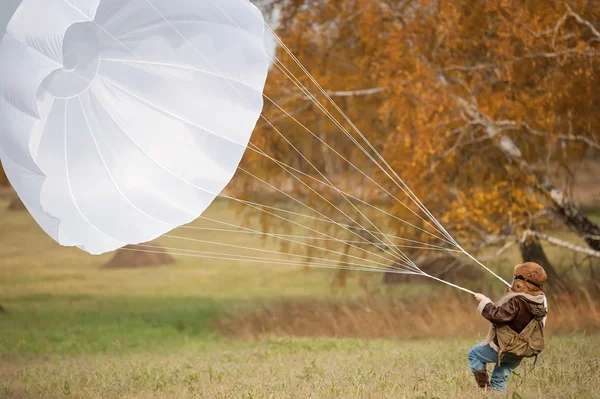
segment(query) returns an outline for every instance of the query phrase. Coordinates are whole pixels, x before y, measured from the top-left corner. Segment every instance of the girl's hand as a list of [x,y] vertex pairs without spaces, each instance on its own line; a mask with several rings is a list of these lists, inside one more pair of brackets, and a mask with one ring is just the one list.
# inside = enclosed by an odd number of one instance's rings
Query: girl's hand
[[478,293],[474,295],[475,299],[479,302],[480,302],[487,298],[486,296],[480,293]]

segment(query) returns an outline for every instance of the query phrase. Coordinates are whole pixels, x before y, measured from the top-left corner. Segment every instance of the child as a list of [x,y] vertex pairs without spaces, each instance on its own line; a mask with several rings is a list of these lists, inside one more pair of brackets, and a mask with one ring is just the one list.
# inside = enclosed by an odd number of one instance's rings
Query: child
[[[514,278],[511,286],[506,293],[498,302],[494,303],[488,298],[481,294],[475,294],[475,298],[479,301],[478,310],[484,318],[491,322],[492,326],[485,341],[473,347],[468,353],[470,367],[480,388],[490,388],[501,391],[506,391],[508,377],[520,363],[523,357],[534,357],[544,348],[543,329],[545,324],[547,312],[546,301],[542,288],[547,279],[546,271],[539,265],[532,262],[516,265],[514,269]],[[495,363],[490,382],[486,368],[486,363]]]

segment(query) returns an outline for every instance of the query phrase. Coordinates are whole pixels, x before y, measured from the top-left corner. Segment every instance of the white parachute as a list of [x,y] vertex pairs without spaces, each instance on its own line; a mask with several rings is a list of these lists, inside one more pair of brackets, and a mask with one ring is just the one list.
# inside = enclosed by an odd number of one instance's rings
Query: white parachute
[[[235,261],[303,265],[308,262],[314,267],[422,275],[467,292],[474,292],[422,271],[402,249],[461,252],[507,285],[511,285],[462,248],[268,25],[259,10],[247,0],[23,0],[0,43],[0,160],[11,183],[27,208],[45,232],[62,245],[75,246],[95,255],[131,244],[141,244],[160,236],[262,254],[263,258],[236,251],[220,252],[169,247],[176,255]],[[416,216],[419,226],[341,190],[300,151],[262,112],[263,97],[361,176]],[[270,65],[276,68],[359,149],[418,210],[412,209],[262,92]],[[307,214],[219,194],[232,179],[246,148],[270,159],[291,179],[308,188],[343,218],[339,221],[244,169],[239,170],[312,213]],[[215,229],[230,234],[255,234],[311,249],[304,255],[165,234],[178,227],[204,229],[199,226],[182,226],[201,217],[231,229]],[[200,216],[218,195],[239,202],[310,235],[275,234]],[[260,116],[316,173],[306,173],[273,157],[248,141]],[[339,121],[284,64],[265,48],[265,30],[339,114]],[[366,211],[372,210],[438,240],[438,244],[395,236],[380,230]],[[350,214],[316,191],[299,177],[337,193]],[[342,238],[292,219],[313,221],[342,229]],[[152,252],[154,245],[142,244],[135,251]],[[328,240],[342,249],[317,244],[317,240]]]
[[8,178],[29,211],[46,233],[62,245],[75,246],[96,255],[130,244],[146,242],[198,217],[230,181],[242,157],[263,105],[263,91],[269,63],[267,52],[256,43],[264,43],[264,24],[261,13],[246,0],[24,0],[14,15],[0,44],[0,158]]

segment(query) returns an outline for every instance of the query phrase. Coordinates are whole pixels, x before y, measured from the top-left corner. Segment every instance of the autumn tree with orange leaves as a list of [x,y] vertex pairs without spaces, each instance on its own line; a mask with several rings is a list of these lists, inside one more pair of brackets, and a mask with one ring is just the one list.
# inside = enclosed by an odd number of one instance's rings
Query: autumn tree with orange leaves
[[[360,138],[359,130],[429,209],[433,212],[458,240],[475,248],[510,240],[534,239],[533,232],[546,230],[548,214],[559,216],[563,223],[581,236],[594,251],[600,250],[600,229],[571,199],[556,175],[570,170],[585,157],[598,155],[600,148],[600,3],[589,1],[490,1],[486,2],[430,0],[396,1],[379,0],[329,1],[275,0],[264,4],[267,14],[276,17],[277,34],[358,128],[348,123],[280,46],[276,57],[289,69],[272,67],[265,92],[267,97],[262,120],[252,138],[253,151],[248,152],[238,173],[233,188],[242,197],[278,196],[283,202],[292,197],[345,225],[360,225],[372,232],[376,226],[386,233],[430,242],[431,231],[425,221],[414,217],[419,211],[389,170],[375,166],[376,153]],[[286,225],[261,212],[264,229],[276,232]],[[359,200],[385,207],[396,219],[370,213],[370,207]],[[350,237],[354,235],[336,224],[331,231],[321,225],[317,230]],[[305,85],[321,105],[313,104],[297,84]],[[265,192],[258,180],[267,181],[273,187]],[[410,225],[394,222],[412,217],[416,221]],[[341,124],[341,128],[326,115],[327,111]],[[286,74],[296,76],[298,81],[289,80]],[[364,152],[353,141],[363,144]]]

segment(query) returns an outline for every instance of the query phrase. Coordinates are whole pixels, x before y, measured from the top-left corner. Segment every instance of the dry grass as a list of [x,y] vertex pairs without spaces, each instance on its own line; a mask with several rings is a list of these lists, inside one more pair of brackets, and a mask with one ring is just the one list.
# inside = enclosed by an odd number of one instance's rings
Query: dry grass
[[[458,338],[475,337],[486,333],[489,325],[475,310],[473,300],[447,291],[445,294],[431,298],[418,298],[411,300],[388,299],[384,298],[347,301],[287,301],[277,305],[271,305],[249,313],[234,314],[226,318],[217,320],[214,325],[217,330],[227,336],[249,339],[278,336],[344,337],[409,339],[416,338]],[[600,302],[589,297],[564,296],[553,300],[549,304],[551,311],[548,323],[548,333],[553,334],[567,334],[581,331],[592,332],[600,332]]]
[[[487,325],[476,317],[472,298],[458,291],[439,291],[441,285],[412,284],[400,286],[367,301],[358,279],[352,277],[346,290],[333,295],[329,286],[335,272],[272,265],[248,264],[179,257],[175,265],[146,269],[100,270],[111,254],[95,257],[78,250],[60,247],[42,233],[26,212],[7,212],[8,197],[0,201],[0,303],[8,311],[0,314],[0,398],[375,398],[485,398],[475,387],[465,359],[466,350],[484,334]],[[600,359],[597,335],[552,336],[535,372],[522,367],[511,382],[510,388],[525,398],[600,398]],[[556,326],[580,323],[581,314],[598,312],[579,300],[554,306],[550,322]],[[198,239],[256,246],[255,237],[181,228],[175,233]],[[342,328],[357,337],[391,336],[388,331],[398,329],[397,337],[417,337],[421,340],[371,340],[340,338],[263,338],[268,335],[341,335]],[[215,203],[207,216],[228,221],[236,220],[223,203]],[[493,266],[512,268],[518,252],[507,252]],[[431,304],[426,318],[406,317],[417,312],[423,301]],[[363,280],[375,287],[381,280],[381,274],[363,274]],[[250,326],[263,316],[265,334],[256,326],[241,334],[242,326]],[[424,295],[441,292],[445,301],[418,300]],[[553,259],[571,258],[553,247],[549,252]],[[220,338],[215,328],[230,336],[258,338],[253,340]],[[437,340],[426,337],[451,337],[468,336],[468,340]],[[460,327],[459,318],[466,314],[473,324]],[[184,246],[180,241],[163,239],[164,246]],[[271,312],[278,321],[270,326],[264,312]],[[597,322],[578,327],[597,332]],[[306,313],[307,308],[312,314],[294,317],[294,312]],[[202,245],[202,250],[224,249]],[[189,247],[198,249],[200,244],[189,242]],[[501,287],[490,279],[485,284]],[[277,303],[289,306],[283,312]]]
[[381,340],[321,339],[274,339],[246,345],[235,343],[206,347],[191,343],[180,350],[167,353],[159,351],[124,355],[107,355],[62,357],[52,356],[34,359],[5,359],[0,364],[0,396],[7,399],[104,398],[142,399],[151,398],[336,398],[461,398],[600,398],[600,353],[596,337],[578,336],[553,338],[533,371],[528,360],[510,380],[508,395],[484,394],[478,390],[467,366],[466,351],[475,341],[434,340],[397,342]]

